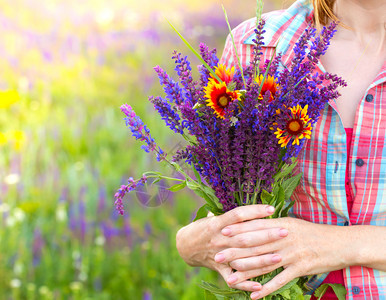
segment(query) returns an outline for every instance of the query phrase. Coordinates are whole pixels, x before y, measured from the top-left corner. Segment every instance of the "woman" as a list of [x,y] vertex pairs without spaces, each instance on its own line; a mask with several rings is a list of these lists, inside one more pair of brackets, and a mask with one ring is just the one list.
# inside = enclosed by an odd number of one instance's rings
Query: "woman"
[[[348,86],[340,91],[341,95],[337,101],[329,103],[299,157],[298,171],[303,173],[302,181],[293,196],[295,204],[292,210],[293,218],[273,219],[261,219],[273,213],[273,208],[262,205],[239,207],[221,216],[210,216],[195,222],[181,229],[177,235],[177,248],[182,258],[190,265],[207,267],[219,272],[231,287],[252,292],[251,299],[259,299],[273,292],[294,278],[306,275],[314,275],[307,284],[312,291],[324,281],[345,284],[348,299],[386,299],[386,87],[386,0],[317,0],[311,1],[299,0],[287,10],[269,13],[263,16],[266,21],[263,50],[265,58],[270,58],[275,46],[282,55],[282,67],[288,66],[293,56],[293,45],[307,27],[324,25],[336,17],[341,23],[326,54],[322,58],[319,70],[337,74],[347,81]],[[247,64],[251,54],[250,48],[255,22],[253,18],[238,26],[233,32],[242,64]],[[283,266],[285,270],[263,286],[249,279]],[[228,37],[222,61],[228,65],[237,65],[232,43]]]

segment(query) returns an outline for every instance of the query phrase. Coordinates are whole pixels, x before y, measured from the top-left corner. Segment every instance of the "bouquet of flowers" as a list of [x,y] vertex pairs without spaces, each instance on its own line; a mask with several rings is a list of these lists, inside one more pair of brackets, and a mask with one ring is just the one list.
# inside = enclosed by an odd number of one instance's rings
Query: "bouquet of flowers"
[[[146,172],[138,181],[132,178],[115,193],[115,206],[120,213],[124,214],[123,199],[125,194],[146,183],[149,178],[175,180],[176,184],[169,189],[174,192],[187,187],[206,200],[206,204],[197,212],[197,218],[205,217],[210,210],[216,216],[239,206],[263,203],[271,205],[277,209],[271,218],[285,217],[293,204],[289,199],[303,174],[293,174],[298,154],[306,140],[310,138],[313,128],[326,104],[339,96],[337,88],[346,84],[339,76],[326,73],[321,74],[314,72],[320,56],[325,53],[336,26],[334,22],[317,34],[315,29],[307,29],[295,45],[295,56],[289,68],[280,69],[279,64],[281,57],[280,52],[269,60],[261,63],[264,27],[264,20],[258,19],[255,32],[252,61],[243,68],[239,63],[237,68],[220,64],[215,50],[211,50],[204,44],[199,45],[199,56],[202,63],[199,67],[200,80],[193,80],[190,62],[180,53],[174,52],[172,58],[176,64],[176,72],[180,81],[175,81],[160,66],[154,67],[166,95],[148,98],[167,125],[174,133],[182,135],[186,142],[185,148],[179,150],[170,158],[156,143],[148,129],[130,106],[126,104],[121,107],[127,125],[136,139],[144,143],[142,147],[146,152],[155,152],[159,161],[164,161],[174,167],[184,178],[171,178],[156,172]],[[305,279],[295,279],[265,299],[307,299],[308,296],[303,296]],[[222,290],[211,284],[203,282],[202,287],[220,299],[248,299],[250,293],[237,290]],[[263,284],[268,281],[282,270],[278,269],[272,273],[253,279]],[[180,160],[187,162],[193,171],[194,176],[187,173],[179,165]]]

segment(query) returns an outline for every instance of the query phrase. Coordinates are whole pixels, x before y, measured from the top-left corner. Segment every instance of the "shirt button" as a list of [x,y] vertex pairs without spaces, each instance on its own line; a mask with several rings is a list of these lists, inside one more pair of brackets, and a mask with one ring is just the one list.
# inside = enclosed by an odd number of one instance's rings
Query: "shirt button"
[[358,295],[360,292],[361,291],[359,287],[355,286],[352,288],[353,293],[356,295]]
[[362,167],[364,164],[364,160],[359,158],[359,159],[356,160],[356,164],[358,167]]
[[366,102],[372,102],[374,98],[372,94],[367,94],[365,98]]

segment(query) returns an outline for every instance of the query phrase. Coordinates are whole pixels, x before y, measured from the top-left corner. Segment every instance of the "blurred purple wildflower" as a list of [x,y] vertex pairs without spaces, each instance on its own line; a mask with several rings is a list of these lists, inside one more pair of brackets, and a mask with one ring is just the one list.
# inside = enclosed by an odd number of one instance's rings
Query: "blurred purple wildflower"
[[33,265],[36,266],[40,263],[41,256],[42,254],[42,250],[44,246],[44,240],[42,236],[41,230],[39,228],[35,228],[33,242],[32,248],[33,254]]
[[123,215],[124,213],[123,199],[126,193],[128,193],[136,189],[138,185],[143,185],[147,182],[147,178],[146,176],[142,176],[142,178],[138,180],[134,180],[131,176],[129,179],[127,185],[122,185],[120,189],[118,189],[118,190],[114,196],[115,200],[115,206],[119,214]]

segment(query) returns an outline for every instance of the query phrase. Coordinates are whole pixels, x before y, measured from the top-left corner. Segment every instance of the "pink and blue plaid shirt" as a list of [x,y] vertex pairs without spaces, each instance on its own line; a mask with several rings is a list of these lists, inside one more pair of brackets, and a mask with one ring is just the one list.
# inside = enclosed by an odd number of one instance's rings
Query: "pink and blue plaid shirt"
[[[330,102],[326,107],[313,131],[311,139],[306,142],[304,149],[299,156],[298,171],[304,173],[300,184],[292,196],[295,204],[291,212],[293,216],[316,223],[330,224],[342,226],[367,225],[386,226],[386,61],[380,72],[366,91],[357,107],[349,163],[349,173],[351,181],[351,191],[354,201],[351,213],[348,212],[345,184],[345,178],[347,155],[346,134],[334,101]],[[262,16],[266,20],[262,63],[271,57],[275,47],[277,52],[282,54],[282,68],[288,67],[294,55],[293,47],[306,28],[312,25],[313,8],[309,1],[299,0],[286,10],[272,12]],[[347,292],[347,299],[386,299],[386,272],[359,266],[354,266],[345,269],[343,273]],[[233,30],[237,50],[244,67],[250,60],[252,52],[251,47],[256,19],[249,19]],[[228,36],[221,63],[237,66],[237,60],[231,40]],[[308,284],[312,291],[319,286],[327,274],[312,277]],[[386,257],[386,249],[378,249],[384,252]]]

